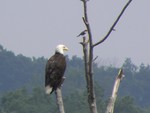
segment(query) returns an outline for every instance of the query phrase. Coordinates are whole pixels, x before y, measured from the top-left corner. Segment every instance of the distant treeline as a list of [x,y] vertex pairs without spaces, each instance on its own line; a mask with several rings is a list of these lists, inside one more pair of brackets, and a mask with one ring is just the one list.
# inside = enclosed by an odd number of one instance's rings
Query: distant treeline
[[[37,58],[32,58],[26,57],[22,55],[15,55],[12,51],[8,51],[0,45],[0,99],[0,113],[46,113],[50,111],[52,113],[56,113],[57,109],[54,96],[48,97],[44,94],[44,76],[45,66],[47,59],[43,57]],[[150,82],[149,84],[150,78],[150,65],[141,64],[139,67],[132,63],[131,59],[127,58],[124,62],[123,67],[125,77],[122,82],[119,89],[118,99],[116,105],[115,109],[115,113],[142,113],[142,112],[146,113],[150,113]],[[71,59],[67,56],[67,69],[65,74],[66,78],[62,88],[62,91],[65,104],[66,113],[89,113],[87,101],[86,87],[86,83],[84,73],[84,64],[82,59],[74,55]],[[119,68],[112,66],[98,66],[95,62],[94,67],[94,73],[96,94],[98,106],[99,113],[104,113],[105,108],[107,103],[107,100],[111,94],[112,89],[115,78],[118,72]]]

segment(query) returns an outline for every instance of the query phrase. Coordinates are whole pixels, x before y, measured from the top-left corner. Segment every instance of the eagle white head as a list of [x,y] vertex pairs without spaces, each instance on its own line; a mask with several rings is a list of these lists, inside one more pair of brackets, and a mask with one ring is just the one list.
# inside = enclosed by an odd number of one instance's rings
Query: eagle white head
[[58,45],[57,46],[55,52],[62,53],[60,54],[64,54],[65,51],[68,51],[68,49],[65,45],[61,44],[60,44]]

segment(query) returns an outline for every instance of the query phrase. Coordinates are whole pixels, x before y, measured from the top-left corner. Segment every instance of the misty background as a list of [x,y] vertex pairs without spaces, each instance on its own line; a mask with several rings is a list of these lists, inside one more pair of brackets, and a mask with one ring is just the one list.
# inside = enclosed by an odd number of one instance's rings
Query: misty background
[[[82,2],[79,0],[65,0],[59,1],[55,0],[0,0],[0,44],[4,46],[8,50],[14,51],[15,55],[22,54],[29,57],[39,57],[43,56],[47,58],[53,54],[56,45],[62,43],[68,46],[69,50],[68,54],[71,58],[74,54],[82,58],[82,48],[79,44],[81,38],[76,36],[85,28],[84,24],[82,20],[83,12]],[[150,0],[133,0],[132,2],[123,15],[120,20],[116,27],[115,26],[116,31],[112,32],[108,39],[103,43],[95,48],[94,52],[95,56],[100,56],[97,60],[98,63],[106,64],[110,63],[117,66],[122,64],[127,57],[131,58],[134,63],[138,65],[142,63],[142,62],[146,64],[150,63],[150,55],[148,51],[150,47],[150,36],[149,32],[150,24],[149,20],[150,20]],[[92,30],[94,43],[96,42],[104,37],[122,9],[125,4],[126,4],[127,0],[119,0],[115,1],[109,0],[90,0],[88,3],[88,15]]]

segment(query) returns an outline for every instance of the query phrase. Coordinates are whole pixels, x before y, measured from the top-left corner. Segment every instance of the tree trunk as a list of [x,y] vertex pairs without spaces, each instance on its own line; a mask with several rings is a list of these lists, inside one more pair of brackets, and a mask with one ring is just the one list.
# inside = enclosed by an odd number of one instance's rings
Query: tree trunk
[[62,89],[58,88],[57,89],[55,92],[57,103],[59,111],[59,113],[65,113],[64,108],[64,104],[63,103],[61,90]]
[[111,95],[107,108],[105,113],[113,113],[114,109],[114,107],[117,96],[118,91],[120,84],[121,81],[124,76],[123,74],[123,70],[121,69],[120,69],[117,77],[116,78],[113,89],[112,93],[112,97]]
[[[83,36],[83,42],[80,42],[81,45],[82,43],[84,56],[85,68],[85,74],[87,85],[88,100],[89,106],[91,113],[97,113],[97,109],[95,93],[94,88],[93,65],[93,53],[94,47],[95,47],[102,43],[108,38],[112,31],[114,31],[114,29],[116,25],[120,19],[125,10],[131,2],[133,0],[129,0],[122,10],[121,12],[115,21],[106,35],[106,36],[94,44],[93,43],[92,34],[89,21],[88,19],[87,8],[87,2],[90,0],[81,0],[83,3],[83,9],[84,17],[82,17],[84,23],[86,27],[87,28],[83,31],[87,31],[88,36],[86,40],[86,38],[87,37]],[[110,107],[108,107],[112,112],[109,112],[109,110],[105,113],[111,113],[113,112],[113,106],[115,105],[113,105],[115,101],[117,96],[114,94],[118,92],[113,92],[112,98],[110,100]],[[118,89],[120,82],[117,78],[116,81],[114,88],[114,91],[118,90]],[[120,74],[122,71],[121,69]],[[83,34],[85,34],[84,32]],[[79,34],[78,36],[80,36]]]

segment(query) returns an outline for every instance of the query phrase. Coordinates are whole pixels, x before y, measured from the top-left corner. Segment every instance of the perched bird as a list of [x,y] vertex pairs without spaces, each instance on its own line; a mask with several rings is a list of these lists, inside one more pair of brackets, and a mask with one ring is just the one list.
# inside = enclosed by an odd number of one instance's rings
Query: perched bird
[[82,36],[86,34],[87,30],[85,30],[81,32],[77,37]]
[[64,79],[63,78],[66,67],[66,60],[64,54],[65,51],[68,51],[68,48],[64,45],[61,44],[57,46],[55,52],[55,53],[47,62],[45,70],[45,92],[46,94],[50,94],[54,91],[59,87],[60,87]]

